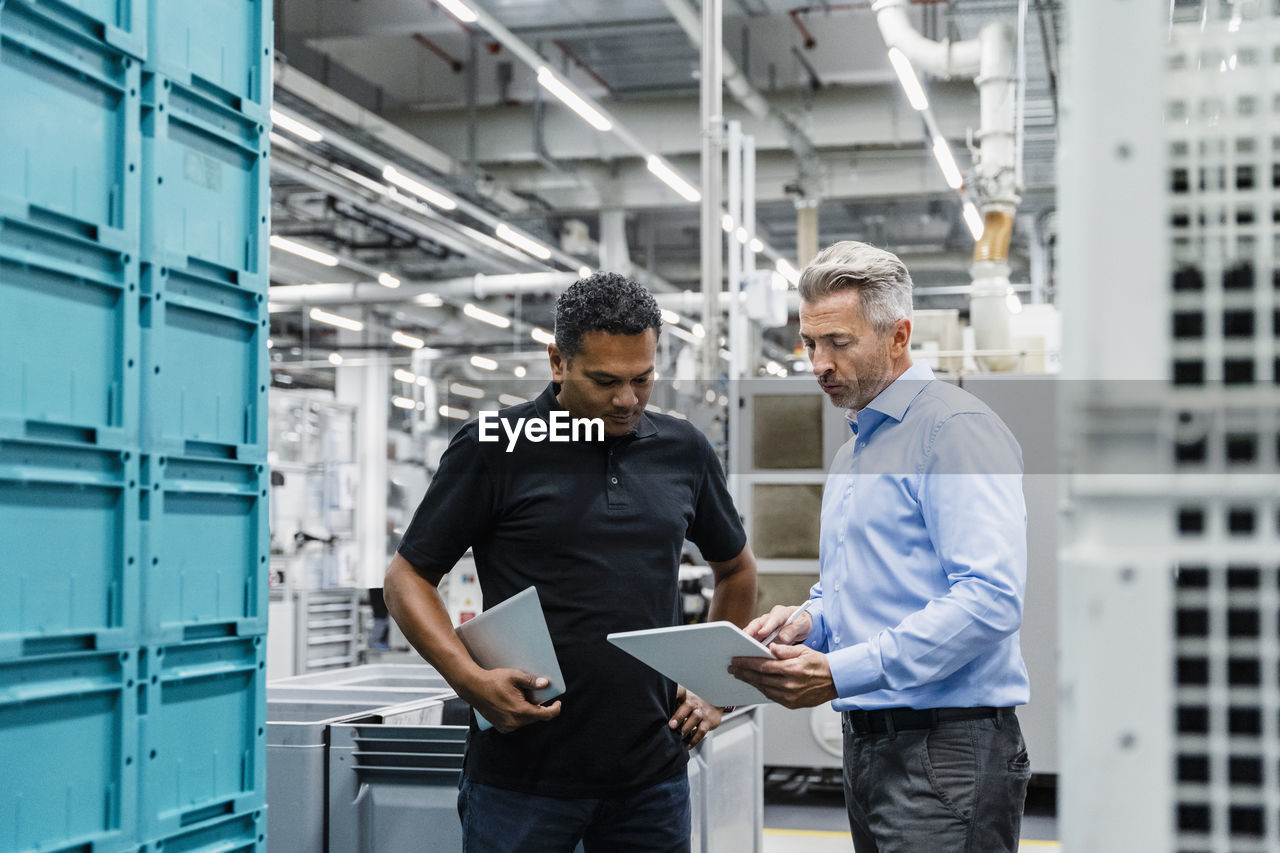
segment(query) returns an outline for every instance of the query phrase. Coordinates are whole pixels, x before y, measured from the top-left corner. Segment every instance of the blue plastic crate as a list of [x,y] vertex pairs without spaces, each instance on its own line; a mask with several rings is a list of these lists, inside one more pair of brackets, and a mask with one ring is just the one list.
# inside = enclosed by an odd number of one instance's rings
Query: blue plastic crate
[[161,73],[177,82],[216,98],[237,110],[266,121],[272,98],[273,3],[269,0],[202,0],[198,3],[169,0],[146,0],[149,11],[149,45],[147,70]]
[[7,117],[0,125],[0,217],[36,221],[136,256],[140,231],[140,63],[118,50],[58,21],[34,13],[26,4],[0,2],[0,115]]
[[130,647],[139,643],[140,541],[138,525],[139,459],[137,452],[101,449],[59,441],[16,441],[0,438],[0,611],[0,660],[25,656]]
[[266,807],[245,814],[221,819],[195,830],[168,837],[152,840],[137,848],[137,853],[266,853]]
[[7,0],[11,3],[20,3],[41,16],[53,19],[65,27],[78,30],[104,42],[140,60],[145,59],[147,47],[146,29],[147,9],[143,3],[114,0]]
[[265,286],[247,286],[210,274],[198,274],[186,269],[144,263],[141,280],[141,429],[143,447],[150,453],[208,456],[255,461],[265,459],[267,402],[270,371],[266,341],[269,331]]
[[254,118],[158,74],[144,75],[142,121],[142,241],[144,261],[172,268],[180,268],[250,286],[266,287],[269,270],[269,121],[265,118]]
[[138,752],[136,704],[137,650],[106,653],[89,653],[0,662],[0,753],[5,771],[0,793],[0,843],[6,851],[91,850],[99,852],[136,849]]
[[266,632],[269,599],[268,564],[270,538],[268,506],[269,473],[264,463],[237,463],[224,460],[158,456],[145,457],[142,469],[142,574],[144,635],[149,642],[185,641],[207,637],[254,636]]
[[197,641],[144,648],[139,664],[139,681],[146,686],[139,692],[139,830],[141,838],[161,838],[207,826],[223,818],[265,808],[266,705],[265,694],[265,635],[253,637]]
[[125,448],[136,444],[139,430],[140,332],[137,321],[139,264],[137,258],[86,240],[0,218],[0,365],[0,436],[19,437],[58,426],[71,428],[76,441]]

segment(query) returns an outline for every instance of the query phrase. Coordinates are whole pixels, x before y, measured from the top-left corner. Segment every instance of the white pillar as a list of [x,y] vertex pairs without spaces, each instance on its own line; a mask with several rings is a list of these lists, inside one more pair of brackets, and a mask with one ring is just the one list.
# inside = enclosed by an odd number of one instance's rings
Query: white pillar
[[366,587],[380,587],[388,564],[386,523],[387,513],[387,445],[390,396],[390,366],[384,353],[371,353],[354,366],[337,366],[335,389],[337,401],[356,406],[356,453],[359,472],[358,502],[355,514],[355,535],[360,556],[356,584]]

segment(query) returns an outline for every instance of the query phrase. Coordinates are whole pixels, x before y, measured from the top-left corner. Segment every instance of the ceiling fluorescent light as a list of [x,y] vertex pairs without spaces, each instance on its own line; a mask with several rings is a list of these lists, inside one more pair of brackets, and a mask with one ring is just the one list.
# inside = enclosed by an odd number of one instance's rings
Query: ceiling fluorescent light
[[705,327],[700,323],[696,323],[690,328],[694,336],[700,339],[705,338],[706,334]]
[[541,344],[548,345],[555,342],[555,338],[553,334],[541,328],[534,328],[531,333],[532,339]]
[[528,237],[516,231],[504,223],[497,226],[495,232],[497,236],[535,257],[542,260],[548,260],[551,256],[551,250]]
[[462,420],[466,420],[470,418],[470,413],[465,410],[452,407],[445,405],[439,406],[439,414],[447,418]]
[[524,365],[517,365],[513,371],[513,375],[517,378],[523,378],[527,375],[527,370]]
[[984,229],[984,223],[981,215],[974,204],[971,202],[967,201],[963,204],[962,211],[963,217],[975,241],[981,239]]
[[274,125],[291,133],[309,142],[317,143],[323,140],[323,133],[274,109],[270,113]]
[[460,0],[435,0],[439,5],[460,21],[464,23],[475,23],[478,19],[477,14]]
[[499,395],[498,400],[505,406],[515,406],[527,402],[526,398],[511,394],[504,393]]
[[963,183],[963,178],[946,140],[938,135],[934,139],[932,150],[948,186],[953,189],[959,189]]
[[799,274],[795,268],[784,258],[779,258],[776,263],[775,269],[792,285],[798,285],[799,278]]
[[337,352],[331,352],[328,356],[328,361],[331,365],[340,366],[344,360],[342,355]]
[[414,349],[420,349],[426,345],[423,339],[413,336],[401,331],[394,331],[391,337],[392,341],[397,344]]
[[443,193],[423,183],[400,172],[392,166],[388,165],[382,171],[383,178],[394,185],[414,194],[428,202],[445,210],[454,210],[457,206],[457,202]]
[[416,406],[415,400],[401,396],[393,396],[391,401],[394,406],[403,409],[414,409]]
[[379,274],[377,280],[379,284],[387,288],[394,289],[399,287],[401,283],[400,279],[385,272]]
[[440,295],[433,293],[424,293],[417,296],[412,300],[417,304],[427,307],[439,307],[443,305],[443,299]]
[[701,201],[702,196],[699,190],[691,185],[661,158],[654,154],[649,154],[646,160],[648,170],[674,190],[687,201],[695,203]]
[[558,78],[548,67],[542,65],[537,72],[538,82],[546,89],[598,131],[604,132],[612,129],[612,122],[566,83]]
[[269,244],[273,247],[325,266],[332,267],[337,266],[339,262],[337,257],[278,235],[271,235]]
[[579,278],[584,279],[588,278],[592,275],[593,271],[591,267],[583,265],[579,268],[578,272]]
[[758,238],[752,238],[749,243],[749,247],[752,252],[758,254],[764,251],[764,242]]
[[484,390],[473,386],[455,382],[450,384],[449,389],[450,393],[460,396],[475,399],[480,399],[484,397]]
[[402,368],[398,368],[394,370],[393,375],[396,380],[409,384],[415,383],[418,378],[415,374]]
[[470,364],[478,368],[491,371],[496,370],[498,366],[498,362],[490,358],[473,354],[470,359]]
[[745,227],[740,226],[735,230],[734,235],[738,242],[744,245],[748,243],[749,238],[749,234]]
[[511,324],[511,319],[486,310],[471,303],[465,303],[463,310],[464,315],[473,319],[501,328],[508,328]]
[[670,325],[678,325],[681,321],[681,317],[675,312],[668,309],[661,309],[661,317],[664,322]]
[[888,52],[889,58],[912,108],[919,112],[928,109],[928,100],[916,74],[908,58],[897,47],[891,47]]
[[733,233],[735,226],[735,220],[730,214],[726,213],[722,214],[721,223],[722,229],[727,233]]
[[360,321],[324,311],[318,308],[312,308],[309,313],[310,318],[315,321],[351,331],[363,331],[364,323]]

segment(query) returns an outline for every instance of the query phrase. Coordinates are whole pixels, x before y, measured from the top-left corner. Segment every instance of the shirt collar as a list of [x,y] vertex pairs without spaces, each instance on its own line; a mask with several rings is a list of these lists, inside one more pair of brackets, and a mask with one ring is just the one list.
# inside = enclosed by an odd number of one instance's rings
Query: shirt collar
[[[561,384],[551,381],[535,401],[535,410],[545,419],[549,419],[551,411],[566,411],[560,403],[557,396],[561,388]],[[656,424],[646,410],[641,416],[635,428],[628,434],[638,438],[646,438],[657,434],[658,430]]]
[[923,362],[915,362],[867,405],[866,409],[874,410],[897,421],[901,421],[910,405],[927,383],[936,377],[928,364]]

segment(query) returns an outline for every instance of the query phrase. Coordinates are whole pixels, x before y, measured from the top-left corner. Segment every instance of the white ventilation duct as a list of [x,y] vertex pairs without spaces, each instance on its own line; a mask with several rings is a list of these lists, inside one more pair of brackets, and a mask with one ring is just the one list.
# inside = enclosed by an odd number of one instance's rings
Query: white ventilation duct
[[[929,40],[916,31],[907,14],[908,0],[878,0],[872,5],[886,46],[900,50],[917,67],[939,77],[974,77],[980,96],[979,158],[976,167],[975,196],[985,229],[974,247],[970,312],[977,350],[1008,352],[1013,347],[1007,297],[1010,291],[1008,255],[1014,215],[1020,199],[1017,186],[1015,129],[1016,93],[1015,39],[1011,27],[995,21],[984,26],[977,39],[954,42]],[[1007,371],[1017,367],[1017,357],[997,354],[979,360],[990,371]]]

